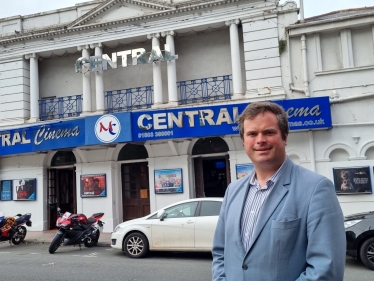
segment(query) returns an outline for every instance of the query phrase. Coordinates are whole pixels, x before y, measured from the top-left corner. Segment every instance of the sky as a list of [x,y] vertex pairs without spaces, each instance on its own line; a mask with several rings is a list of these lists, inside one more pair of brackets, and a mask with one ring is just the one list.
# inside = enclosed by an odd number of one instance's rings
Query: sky
[[[27,15],[57,9],[76,5],[74,4],[90,1],[88,0],[0,0],[0,18],[9,17],[19,15]],[[367,6],[374,6],[374,0],[304,0],[304,16],[305,18],[330,12],[343,9],[364,7]],[[280,4],[282,4],[290,0],[280,0]],[[299,0],[294,0],[297,4],[299,7]]]

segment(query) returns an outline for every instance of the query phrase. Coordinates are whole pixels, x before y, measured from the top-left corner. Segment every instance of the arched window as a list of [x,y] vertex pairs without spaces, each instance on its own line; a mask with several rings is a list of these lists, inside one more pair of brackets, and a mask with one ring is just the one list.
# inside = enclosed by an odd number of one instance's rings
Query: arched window
[[218,137],[210,137],[208,138],[200,138],[195,144],[192,151],[192,155],[209,154],[227,152],[229,149],[227,144],[222,138]]
[[128,144],[126,144],[121,150],[118,157],[118,161],[129,160],[141,159],[145,159],[148,158],[148,153],[144,145]]
[[76,163],[76,159],[74,153],[71,151],[58,151],[53,157],[51,162],[51,166],[60,166],[71,165]]

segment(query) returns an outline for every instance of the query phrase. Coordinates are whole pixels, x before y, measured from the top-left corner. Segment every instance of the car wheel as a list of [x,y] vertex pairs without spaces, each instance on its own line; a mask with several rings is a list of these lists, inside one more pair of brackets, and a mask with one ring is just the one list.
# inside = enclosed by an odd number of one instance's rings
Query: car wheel
[[360,249],[360,256],[361,260],[364,264],[364,265],[373,270],[374,270],[374,237],[367,239],[362,245]]
[[126,237],[125,241],[124,242],[124,250],[127,256],[131,258],[141,258],[145,256],[148,252],[149,248],[148,241],[144,234],[143,234],[139,232],[135,232],[137,233],[133,233]]

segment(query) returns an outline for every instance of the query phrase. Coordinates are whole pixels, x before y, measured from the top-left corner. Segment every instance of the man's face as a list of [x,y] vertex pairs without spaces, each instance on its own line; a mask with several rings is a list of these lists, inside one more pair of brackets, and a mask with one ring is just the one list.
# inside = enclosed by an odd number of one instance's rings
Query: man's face
[[276,116],[270,112],[265,112],[258,115],[252,119],[248,119],[244,121],[244,137],[243,142],[245,150],[248,156],[252,161],[255,167],[260,168],[264,168],[272,170],[279,168],[285,159],[286,155],[285,148],[287,140],[283,140]]

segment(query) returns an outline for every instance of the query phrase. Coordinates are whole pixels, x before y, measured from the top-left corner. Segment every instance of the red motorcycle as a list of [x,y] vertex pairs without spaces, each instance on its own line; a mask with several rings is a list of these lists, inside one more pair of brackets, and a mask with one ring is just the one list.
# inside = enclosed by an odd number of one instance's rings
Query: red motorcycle
[[19,214],[13,217],[11,216],[4,217],[1,213],[0,218],[0,241],[5,241],[9,240],[9,244],[11,241],[14,245],[18,245],[23,242],[25,238],[27,233],[27,229],[24,225],[31,227],[32,223],[30,219],[31,217],[31,213],[27,213],[23,215]]
[[87,218],[84,214],[73,214],[69,212],[62,213],[60,208],[58,208],[59,216],[57,220],[56,224],[58,231],[52,241],[49,248],[49,253],[52,254],[59,248],[61,244],[65,246],[70,245],[76,245],[78,244],[80,248],[82,243],[87,247],[92,247],[97,245],[100,235],[100,230],[102,230],[104,223],[100,219],[103,217],[104,213],[94,213],[91,217]]

